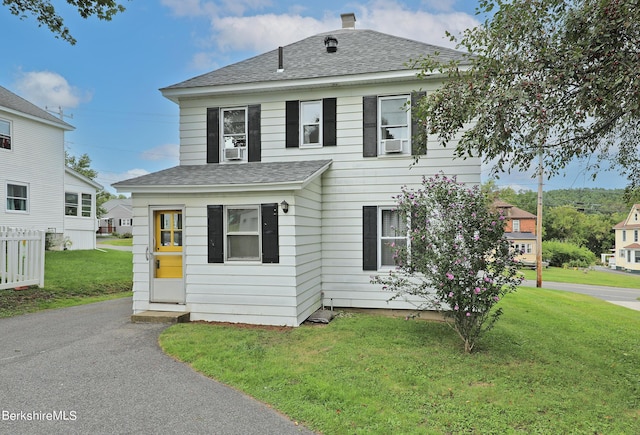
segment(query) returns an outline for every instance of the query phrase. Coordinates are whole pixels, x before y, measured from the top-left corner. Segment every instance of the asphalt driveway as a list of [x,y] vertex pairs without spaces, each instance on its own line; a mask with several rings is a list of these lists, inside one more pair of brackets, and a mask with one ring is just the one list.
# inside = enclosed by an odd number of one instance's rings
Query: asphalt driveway
[[128,433],[261,434],[289,434],[312,433],[250,397],[207,378],[165,355],[156,343],[164,325],[130,323],[131,298],[31,314],[0,320],[0,434],[81,433],[103,434]]

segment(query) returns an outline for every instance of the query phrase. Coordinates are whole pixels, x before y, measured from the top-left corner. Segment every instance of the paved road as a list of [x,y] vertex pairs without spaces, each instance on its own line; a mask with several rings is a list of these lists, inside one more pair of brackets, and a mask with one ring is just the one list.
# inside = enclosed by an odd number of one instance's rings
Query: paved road
[[[622,306],[632,309],[640,311],[640,289],[621,288],[615,287],[596,286],[580,284],[550,282],[546,282],[543,278],[542,288],[567,291],[585,294]],[[522,285],[536,288],[536,280],[527,280]]]
[[[312,434],[264,405],[237,391],[210,380],[164,354],[157,345],[157,338],[164,325],[130,323],[131,298],[117,300],[26,315],[0,320],[0,434],[77,434],[160,433],[221,434]],[[46,421],[55,417],[68,420]]]

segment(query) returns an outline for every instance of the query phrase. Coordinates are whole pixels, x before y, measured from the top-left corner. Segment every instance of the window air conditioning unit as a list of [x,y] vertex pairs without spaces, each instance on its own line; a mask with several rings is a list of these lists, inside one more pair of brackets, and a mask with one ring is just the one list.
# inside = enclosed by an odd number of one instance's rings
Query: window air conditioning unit
[[383,143],[383,148],[385,153],[399,153],[403,151],[403,140],[399,139],[394,139],[392,140],[384,140]]
[[242,148],[228,148],[224,150],[225,160],[241,160],[242,158]]

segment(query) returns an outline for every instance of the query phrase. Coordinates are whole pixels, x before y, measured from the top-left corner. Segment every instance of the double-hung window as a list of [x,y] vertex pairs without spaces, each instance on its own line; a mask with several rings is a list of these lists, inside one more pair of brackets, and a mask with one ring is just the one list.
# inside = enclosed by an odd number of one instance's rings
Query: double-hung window
[[301,132],[300,145],[301,148],[308,147],[317,147],[322,146],[322,127],[323,123],[322,116],[323,108],[322,101],[318,100],[319,101],[304,101],[300,103],[300,115],[301,125],[300,134]]
[[408,244],[409,227],[407,219],[396,210],[390,207],[363,206],[363,270],[376,270],[396,267],[398,264],[396,254],[399,249],[405,248],[412,249]]
[[82,212],[82,217],[91,217],[92,207],[92,195],[83,193],[81,196],[82,203],[82,207],[81,214]]
[[512,221],[512,231],[515,232],[520,232],[520,220],[516,220],[518,219]]
[[28,212],[28,185],[20,183],[7,183],[7,198],[6,207],[8,211]]
[[78,194],[76,193],[65,192],[65,216],[78,216]]
[[260,261],[260,211],[258,206],[243,206],[237,207],[228,206],[226,209],[226,229],[227,247],[226,256],[227,260],[237,260]]
[[406,221],[397,210],[380,208],[380,232],[379,241],[380,245],[379,250],[379,264],[381,268],[389,267],[393,267],[397,266],[396,255],[397,250],[407,246],[407,234],[408,230]]
[[221,110],[221,119],[222,161],[247,161],[247,108],[229,108]]
[[0,119],[0,149],[4,149],[9,150],[11,149],[11,123],[8,121]]
[[380,144],[379,154],[390,154],[399,153],[404,154],[410,152],[411,124],[411,115],[409,109],[410,97],[406,95],[402,96],[380,97],[378,101],[379,106],[378,111],[378,120]]

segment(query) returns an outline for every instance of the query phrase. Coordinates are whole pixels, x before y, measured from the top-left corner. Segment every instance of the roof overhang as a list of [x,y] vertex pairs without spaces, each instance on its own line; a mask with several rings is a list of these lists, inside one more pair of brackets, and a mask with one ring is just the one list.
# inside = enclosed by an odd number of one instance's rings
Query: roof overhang
[[[177,103],[182,98],[214,96],[236,94],[258,93],[320,88],[396,82],[404,82],[420,80],[417,76],[419,70],[407,69],[406,70],[350,75],[285,80],[279,81],[267,81],[194,87],[171,87],[159,89],[163,96]],[[428,76],[434,79],[446,79],[446,74],[435,73]]]
[[[187,194],[210,193],[230,193],[253,192],[282,191],[289,191],[302,190],[314,180],[325,172],[330,166],[333,161],[330,160],[320,162],[319,166],[303,176],[291,180],[281,181],[254,181],[233,183],[228,181],[215,183],[163,183],[141,184],[137,181],[144,178],[145,176],[112,184],[112,186],[120,193],[125,192],[140,194]],[[218,168],[223,168],[231,165],[217,165]],[[269,170],[269,163],[264,163],[266,170]]]

